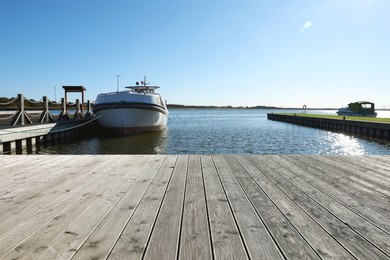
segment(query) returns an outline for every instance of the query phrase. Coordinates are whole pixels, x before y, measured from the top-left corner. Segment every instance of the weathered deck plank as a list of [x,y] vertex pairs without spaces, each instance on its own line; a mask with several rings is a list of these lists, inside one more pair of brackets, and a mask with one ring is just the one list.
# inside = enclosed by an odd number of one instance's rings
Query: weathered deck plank
[[348,165],[349,170],[348,172],[346,168],[342,168],[344,173],[345,172],[350,174],[350,179],[366,187],[366,188],[373,189],[374,191],[382,193],[388,196],[390,195],[390,187],[386,186],[388,183],[388,179],[390,176],[385,176],[389,173],[386,172],[385,175],[381,174],[379,169],[378,169],[373,165],[367,167],[367,164],[361,163],[359,159],[351,161],[348,157],[343,157],[333,159],[338,162],[342,165]]
[[243,188],[258,214],[266,225],[278,246],[286,258],[291,259],[320,259],[318,255],[313,250],[286,217],[278,208],[256,182],[245,172],[241,166],[235,173],[240,184]]
[[179,259],[213,259],[211,245],[207,209],[202,172],[200,160],[200,155],[191,155],[189,161],[184,206],[179,254]]
[[333,156],[257,155],[140,155],[34,156],[3,155],[0,159],[4,171],[0,172],[0,248],[0,259],[260,259],[317,259],[321,258],[390,259],[390,161],[390,156]]
[[213,250],[215,259],[248,259],[247,254],[233,215],[230,208],[228,200],[224,191],[211,156],[202,156],[201,159],[204,178],[205,190],[209,216]]
[[[141,259],[147,244],[148,239],[150,235],[157,215],[167,187],[166,183],[169,182],[177,157],[178,156],[169,156],[165,161],[140,202],[137,208],[127,223],[124,229],[121,233],[118,241],[114,240],[112,242],[116,242],[114,250],[110,255],[112,259]],[[86,257],[85,255],[79,259],[99,257],[96,256],[97,253],[94,249],[91,253],[96,254]],[[110,250],[102,250],[107,252]]]
[[[43,197],[16,210],[4,217],[0,223],[0,234],[2,234],[0,241],[0,254],[3,254],[17,244],[23,241],[23,235],[32,235],[39,228],[55,217],[70,204],[74,202],[78,198],[84,194],[86,190],[90,190],[94,186],[100,182],[100,178],[93,173],[86,172],[78,178],[74,175],[70,174],[65,186],[61,185],[59,188]],[[104,175],[104,171],[100,173]]]
[[215,156],[214,159],[217,170],[236,219],[238,226],[243,237],[244,242],[248,251],[249,257],[253,259],[258,259],[262,258],[267,259],[283,259],[283,257],[264,224],[258,216],[256,212],[239,183],[235,175],[237,169],[233,168],[227,164],[233,161],[221,156]]
[[148,245],[145,254],[145,259],[176,259],[178,255],[180,237],[182,218],[183,207],[188,165],[189,156],[185,155],[180,155],[178,159],[172,175],[171,181],[170,182],[155,225]]
[[340,182],[336,179],[331,178],[326,172],[334,168],[330,165],[322,165],[316,161],[313,161],[311,167],[307,165],[308,161],[300,157],[283,156],[279,156],[278,163],[282,165],[307,182],[330,196],[337,201],[350,209],[367,220],[390,234],[390,219],[374,209],[379,205],[364,196],[364,193],[358,192],[354,189],[350,187],[344,182]]
[[[325,194],[318,190],[311,188],[313,187],[295,176],[285,168],[280,168],[276,161],[270,160],[263,160],[268,157],[258,157],[254,162],[254,166],[261,162],[262,168],[262,172],[272,181],[288,196],[326,231],[357,258],[376,259],[382,259],[386,256],[368,241],[362,237],[371,237],[379,245],[383,245],[382,249],[387,249],[386,241],[390,241],[390,237],[381,230],[377,228],[347,208],[333,200]],[[359,234],[357,231],[361,231]]]
[[[364,206],[372,209],[383,216],[390,217],[390,210],[388,206],[390,202],[390,197],[371,188],[368,188],[349,178],[349,168],[344,165],[338,166],[328,157],[311,156],[308,158],[294,157],[296,158],[295,162],[300,162],[304,161],[308,167],[306,168],[312,175],[317,176],[321,180],[332,185],[335,189],[343,192],[355,199],[359,204],[363,204]],[[300,165],[300,167],[306,167],[301,165]],[[390,224],[387,220],[388,226]]]
[[[102,176],[102,181],[89,190],[86,190],[84,194],[66,208],[31,236],[12,250],[7,256],[12,259],[29,259],[34,258],[44,251],[50,243],[70,225],[76,219],[95,202],[106,193],[119,188],[119,185],[125,184],[131,177],[119,168],[116,170],[116,174],[107,174],[106,176]],[[152,157],[138,157],[138,163],[126,167],[126,172],[137,172],[142,168],[149,164]],[[116,160],[115,164],[125,163],[124,158],[120,160]],[[111,167],[116,167],[112,164],[111,162]],[[104,165],[99,164],[101,168]]]
[[101,230],[101,226],[106,227],[105,220],[108,215],[115,209],[114,214],[118,209],[117,205],[125,195],[129,196],[136,195],[134,199],[130,200],[128,205],[124,211],[126,215],[129,210],[133,210],[138,203],[139,199],[152,180],[164,161],[164,158],[160,157],[147,166],[145,170],[140,173],[139,177],[135,180],[131,178],[125,182],[121,181],[118,186],[111,189],[100,198],[58,236],[49,246],[37,259],[54,259],[59,258],[68,259],[72,257],[84,246],[93,248],[99,246],[99,240],[94,240],[88,239],[93,235],[96,230]]
[[[164,160],[162,164],[159,168],[154,168],[149,171],[137,182],[133,185],[129,189],[120,200],[89,237],[85,243],[86,246],[81,247],[72,259],[106,259],[110,251],[114,246],[121,235],[123,236],[123,231],[130,220],[131,219],[135,221],[134,225],[143,232],[148,234],[154,222],[154,215],[156,215],[156,207],[158,208],[163,196],[177,158],[177,156],[156,156]],[[140,212],[134,216],[136,210]]]
[[[333,259],[339,257],[343,259],[353,259],[353,257],[335,240],[304,211],[280,189],[277,185],[267,178],[264,174],[251,164],[245,162],[242,166],[262,189],[264,190],[273,202],[283,213],[292,224],[311,246],[316,252],[319,255],[324,259]],[[243,163],[245,159],[240,158]]]
[[[26,184],[24,178],[21,180],[15,180],[14,185],[17,185],[5,195],[0,198],[5,202],[0,205],[0,220],[18,210],[20,210],[26,207],[37,207],[33,205],[40,204],[46,204],[45,200],[54,201],[55,195],[59,195],[64,190],[66,191],[73,186],[72,183],[82,183],[84,178],[88,178],[90,181],[101,174],[106,174],[103,172],[97,170],[105,164],[109,166],[109,162],[103,159],[102,163],[94,162],[91,167],[86,167],[83,162],[86,159],[79,158],[79,161],[74,160],[74,166],[68,166],[62,167],[55,171],[52,170],[58,167],[54,164],[47,168],[47,164],[43,167],[42,172],[39,172],[39,179],[30,179],[30,182]],[[67,161],[73,157],[65,156],[59,158]],[[23,173],[28,174],[35,175],[36,172]],[[90,172],[94,175],[90,176],[85,172]],[[53,196],[46,196],[49,194],[53,194]],[[77,181],[76,179],[72,177],[77,177]],[[21,213],[15,213],[19,215]]]
[[[54,178],[62,173],[52,172],[49,176],[48,172],[59,165],[69,163],[67,167],[71,168],[73,166],[67,161],[74,157],[64,156],[60,156],[55,160],[51,160],[50,157],[45,159],[46,157],[40,156],[40,161],[33,161],[33,163],[29,163],[31,157],[24,157],[20,159],[26,164],[26,166],[13,167],[9,173],[4,173],[4,175],[2,170],[1,178],[3,177],[0,181],[0,196],[6,195],[7,193],[8,197],[19,196],[14,194],[16,194],[33,189],[38,184],[42,183],[42,179],[49,179]],[[64,167],[61,167],[61,171],[68,170]],[[23,169],[18,170],[19,167]],[[79,163],[76,164],[80,167]],[[78,160],[76,157],[74,160]]]

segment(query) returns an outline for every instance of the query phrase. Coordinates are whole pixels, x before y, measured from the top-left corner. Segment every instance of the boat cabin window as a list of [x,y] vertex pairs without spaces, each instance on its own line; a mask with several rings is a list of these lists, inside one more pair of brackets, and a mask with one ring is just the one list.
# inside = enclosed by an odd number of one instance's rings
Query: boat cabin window
[[371,109],[372,105],[370,104],[362,104],[362,108],[365,109]]
[[155,89],[160,88],[157,86],[128,86],[130,87],[125,87],[131,89],[132,92],[143,93],[155,93]]

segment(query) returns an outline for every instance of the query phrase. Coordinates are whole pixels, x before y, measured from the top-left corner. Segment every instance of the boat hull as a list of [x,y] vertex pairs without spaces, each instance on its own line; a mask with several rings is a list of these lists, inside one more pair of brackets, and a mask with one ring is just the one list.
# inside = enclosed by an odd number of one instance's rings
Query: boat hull
[[105,109],[96,111],[96,115],[99,116],[98,121],[101,127],[110,132],[124,135],[147,132],[156,131],[160,131],[166,128],[167,122],[167,113],[155,110],[136,108],[112,108],[110,109]]
[[375,117],[378,115],[376,114],[364,114],[348,113],[337,113],[337,115],[342,116],[351,116],[366,117]]
[[377,115],[377,113],[358,113],[350,111],[336,111],[337,115],[342,116],[359,116],[372,117],[376,117]]
[[94,113],[99,116],[98,121],[101,127],[108,131],[124,135],[138,133],[154,131],[159,131],[165,128],[167,124],[168,110],[160,95],[149,91],[147,86],[145,89],[141,89],[137,91],[128,91],[104,93],[98,95],[93,109]]

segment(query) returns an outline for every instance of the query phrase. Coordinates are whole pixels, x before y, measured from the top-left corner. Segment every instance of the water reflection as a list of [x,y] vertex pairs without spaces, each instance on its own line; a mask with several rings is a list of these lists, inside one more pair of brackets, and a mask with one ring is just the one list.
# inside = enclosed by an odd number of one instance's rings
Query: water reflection
[[107,133],[99,134],[97,136],[77,141],[56,143],[55,145],[49,144],[34,151],[31,153],[44,154],[162,154],[166,153],[168,133],[168,129],[158,132],[154,132],[124,136],[108,134]]
[[108,135],[104,138],[101,138],[96,144],[96,150],[92,153],[102,154],[106,153],[119,154],[162,154],[166,153],[167,145],[167,141],[169,129],[164,130],[159,132],[153,132],[141,134],[125,136],[113,136]]
[[343,134],[337,133],[327,132],[323,136],[322,144],[325,144],[323,154],[328,154],[333,155],[331,154],[346,155],[362,155],[366,154],[364,147],[364,142],[355,137],[350,136]]

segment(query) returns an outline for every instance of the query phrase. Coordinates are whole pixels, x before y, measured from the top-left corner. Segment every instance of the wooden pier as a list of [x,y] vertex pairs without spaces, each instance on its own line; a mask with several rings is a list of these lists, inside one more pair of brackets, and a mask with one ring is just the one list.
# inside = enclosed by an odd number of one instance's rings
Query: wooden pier
[[[88,132],[88,128],[97,126],[96,117],[93,116],[92,105],[89,99],[86,104],[87,111],[84,114],[84,92],[86,89],[82,86],[63,86],[65,93],[65,98],[61,98],[61,107],[55,102],[50,102],[47,96],[43,96],[42,101],[32,101],[25,98],[23,94],[18,94],[16,98],[7,103],[0,103],[0,154],[19,153],[25,148],[30,151],[34,146],[38,146],[43,143],[71,137],[76,134],[79,135]],[[82,103],[77,98],[75,104],[68,103],[67,92],[80,92],[82,95]],[[55,115],[49,111],[54,109],[62,111]],[[69,111],[70,107],[76,108],[71,115]],[[40,105],[42,105],[42,111],[37,110]],[[29,110],[26,109],[25,104],[29,104]]]
[[390,156],[339,156],[233,155],[49,155],[0,156],[1,169],[0,176],[0,258],[5,259],[277,259],[390,259]]
[[280,121],[304,126],[309,127],[322,129],[330,131],[339,132],[355,135],[385,140],[390,141],[390,123],[376,122],[354,120],[342,118],[338,119],[325,118],[309,116],[301,116],[294,114],[286,114],[268,113],[266,117],[270,120]]
[[96,127],[98,126],[97,117],[92,117],[91,117],[54,123],[49,123],[30,125],[0,128],[0,154],[22,153],[24,150],[28,151],[38,147],[43,144],[52,143],[58,141],[64,141],[64,140],[81,138],[91,134],[91,132],[97,132]]

